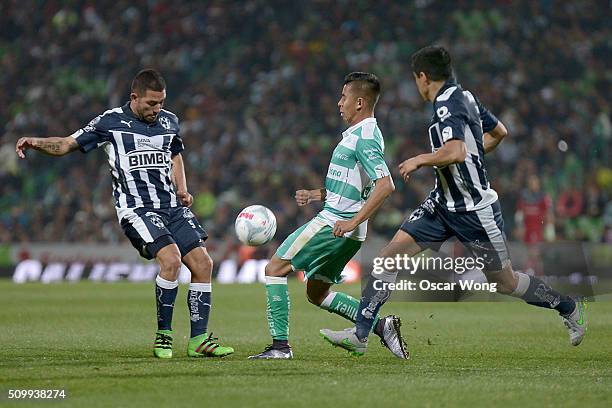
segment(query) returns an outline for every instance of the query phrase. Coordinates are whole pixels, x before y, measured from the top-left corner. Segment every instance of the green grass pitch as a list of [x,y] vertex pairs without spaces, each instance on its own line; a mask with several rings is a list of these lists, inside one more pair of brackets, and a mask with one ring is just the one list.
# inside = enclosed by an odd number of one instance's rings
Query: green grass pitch
[[[185,355],[189,323],[185,298],[187,289],[181,285],[174,318],[175,358],[164,362],[153,358],[151,346],[155,329],[153,284],[96,284],[90,282],[48,285],[36,284],[17,285],[1,280],[2,306],[0,310],[0,405],[24,406],[99,407],[139,406],[242,407],[317,407],[458,406],[583,407],[612,407],[612,301],[594,302],[589,305],[589,331],[582,345],[576,348],[569,346],[567,332],[554,312],[532,308],[519,302],[408,303],[389,302],[383,311],[401,315],[412,358],[409,362],[396,359],[372,337],[369,350],[365,357],[356,358],[323,342],[317,331],[324,327],[341,329],[348,326],[347,322],[306,302],[303,284],[296,282],[290,284],[292,306],[290,332],[295,358],[291,361],[247,361],[246,356],[261,351],[269,341],[265,313],[265,290],[263,285],[215,285],[213,291],[213,310],[209,328],[225,343],[234,347],[237,353],[223,359],[190,360]],[[7,401],[8,389],[66,389],[68,396],[64,401]],[[357,296],[360,287],[353,285],[338,288]]]

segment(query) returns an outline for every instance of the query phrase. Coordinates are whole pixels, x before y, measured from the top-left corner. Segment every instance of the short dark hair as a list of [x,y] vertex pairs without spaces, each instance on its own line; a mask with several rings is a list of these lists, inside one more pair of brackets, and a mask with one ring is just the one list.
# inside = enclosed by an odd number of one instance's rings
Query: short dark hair
[[446,80],[452,77],[452,67],[450,55],[446,49],[441,46],[428,46],[419,50],[412,55],[411,63],[413,72],[417,75],[422,72],[426,74],[427,78],[434,81]]
[[356,83],[351,86],[357,86],[356,89],[364,95],[369,107],[373,109],[378,101],[381,91],[381,87],[379,79],[375,74],[363,72],[353,72],[345,76],[344,81],[344,85],[351,83]]
[[143,69],[135,76],[132,82],[131,89],[132,92],[141,95],[145,94],[147,90],[150,90],[160,92],[166,89],[166,85],[165,81],[159,72],[153,69]]

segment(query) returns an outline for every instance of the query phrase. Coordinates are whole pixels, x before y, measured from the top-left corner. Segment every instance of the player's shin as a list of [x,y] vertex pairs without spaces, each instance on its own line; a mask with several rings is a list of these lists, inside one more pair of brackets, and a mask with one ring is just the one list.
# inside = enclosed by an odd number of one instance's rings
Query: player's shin
[[266,276],[267,306],[267,316],[270,334],[273,340],[273,347],[281,349],[288,348],[289,320],[290,302],[287,281],[287,277],[276,277]]
[[172,330],[171,327],[174,305],[178,290],[178,281],[170,281],[163,279],[159,274],[156,278],[156,298],[157,312],[158,330]]
[[559,293],[539,278],[519,272],[515,272],[518,278],[518,283],[516,289],[509,295],[522,299],[529,304],[540,307],[557,310],[562,315],[568,315],[572,313],[576,307],[576,303],[571,297]]
[[362,298],[359,306],[359,310],[356,317],[356,335],[358,339],[363,340],[367,338],[374,325],[375,321],[382,306],[388,299],[390,295],[390,291],[385,283],[391,283],[395,282],[397,276],[397,272],[385,272],[381,274],[370,275],[365,287],[362,292]]
[[191,338],[201,335],[207,332],[207,326],[212,303],[211,294],[211,283],[190,283],[187,297],[187,301],[190,315],[191,327]]
[[[321,308],[330,312],[338,315],[350,321],[355,322],[360,303],[358,300],[347,294],[339,292],[330,291],[327,296],[320,305]],[[379,315],[377,314],[374,319],[373,326],[372,325],[374,331],[379,320]]]

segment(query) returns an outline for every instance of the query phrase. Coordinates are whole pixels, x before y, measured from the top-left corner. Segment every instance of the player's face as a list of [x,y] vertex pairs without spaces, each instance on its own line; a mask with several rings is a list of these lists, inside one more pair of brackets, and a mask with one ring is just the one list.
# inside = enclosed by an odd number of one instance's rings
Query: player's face
[[354,119],[362,108],[363,102],[363,98],[358,97],[352,89],[351,85],[350,83],[343,86],[341,97],[338,102],[340,114],[346,123],[352,124]]
[[417,88],[420,94],[424,100],[428,100],[427,94],[428,94],[427,90],[428,90],[428,82],[427,78],[425,74],[421,72],[419,75],[418,75],[414,73],[413,74]]
[[135,113],[142,119],[148,122],[153,122],[155,121],[163,106],[166,96],[166,90],[160,91],[147,90],[142,96],[135,93],[131,93],[131,99],[135,106]]

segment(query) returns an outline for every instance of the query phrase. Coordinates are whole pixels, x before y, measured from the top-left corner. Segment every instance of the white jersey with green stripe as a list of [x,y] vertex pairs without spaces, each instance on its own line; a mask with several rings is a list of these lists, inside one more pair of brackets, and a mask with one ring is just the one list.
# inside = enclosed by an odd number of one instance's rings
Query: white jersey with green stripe
[[[334,150],[328,170],[325,182],[326,193],[325,206],[318,216],[325,220],[327,224],[333,227],[336,221],[350,219],[361,209],[371,190],[376,180],[391,175],[384,159],[384,140],[375,118],[369,117],[352,126],[342,133],[342,139]],[[365,240],[367,232],[367,219],[353,231],[345,234],[345,237],[360,241]]]

